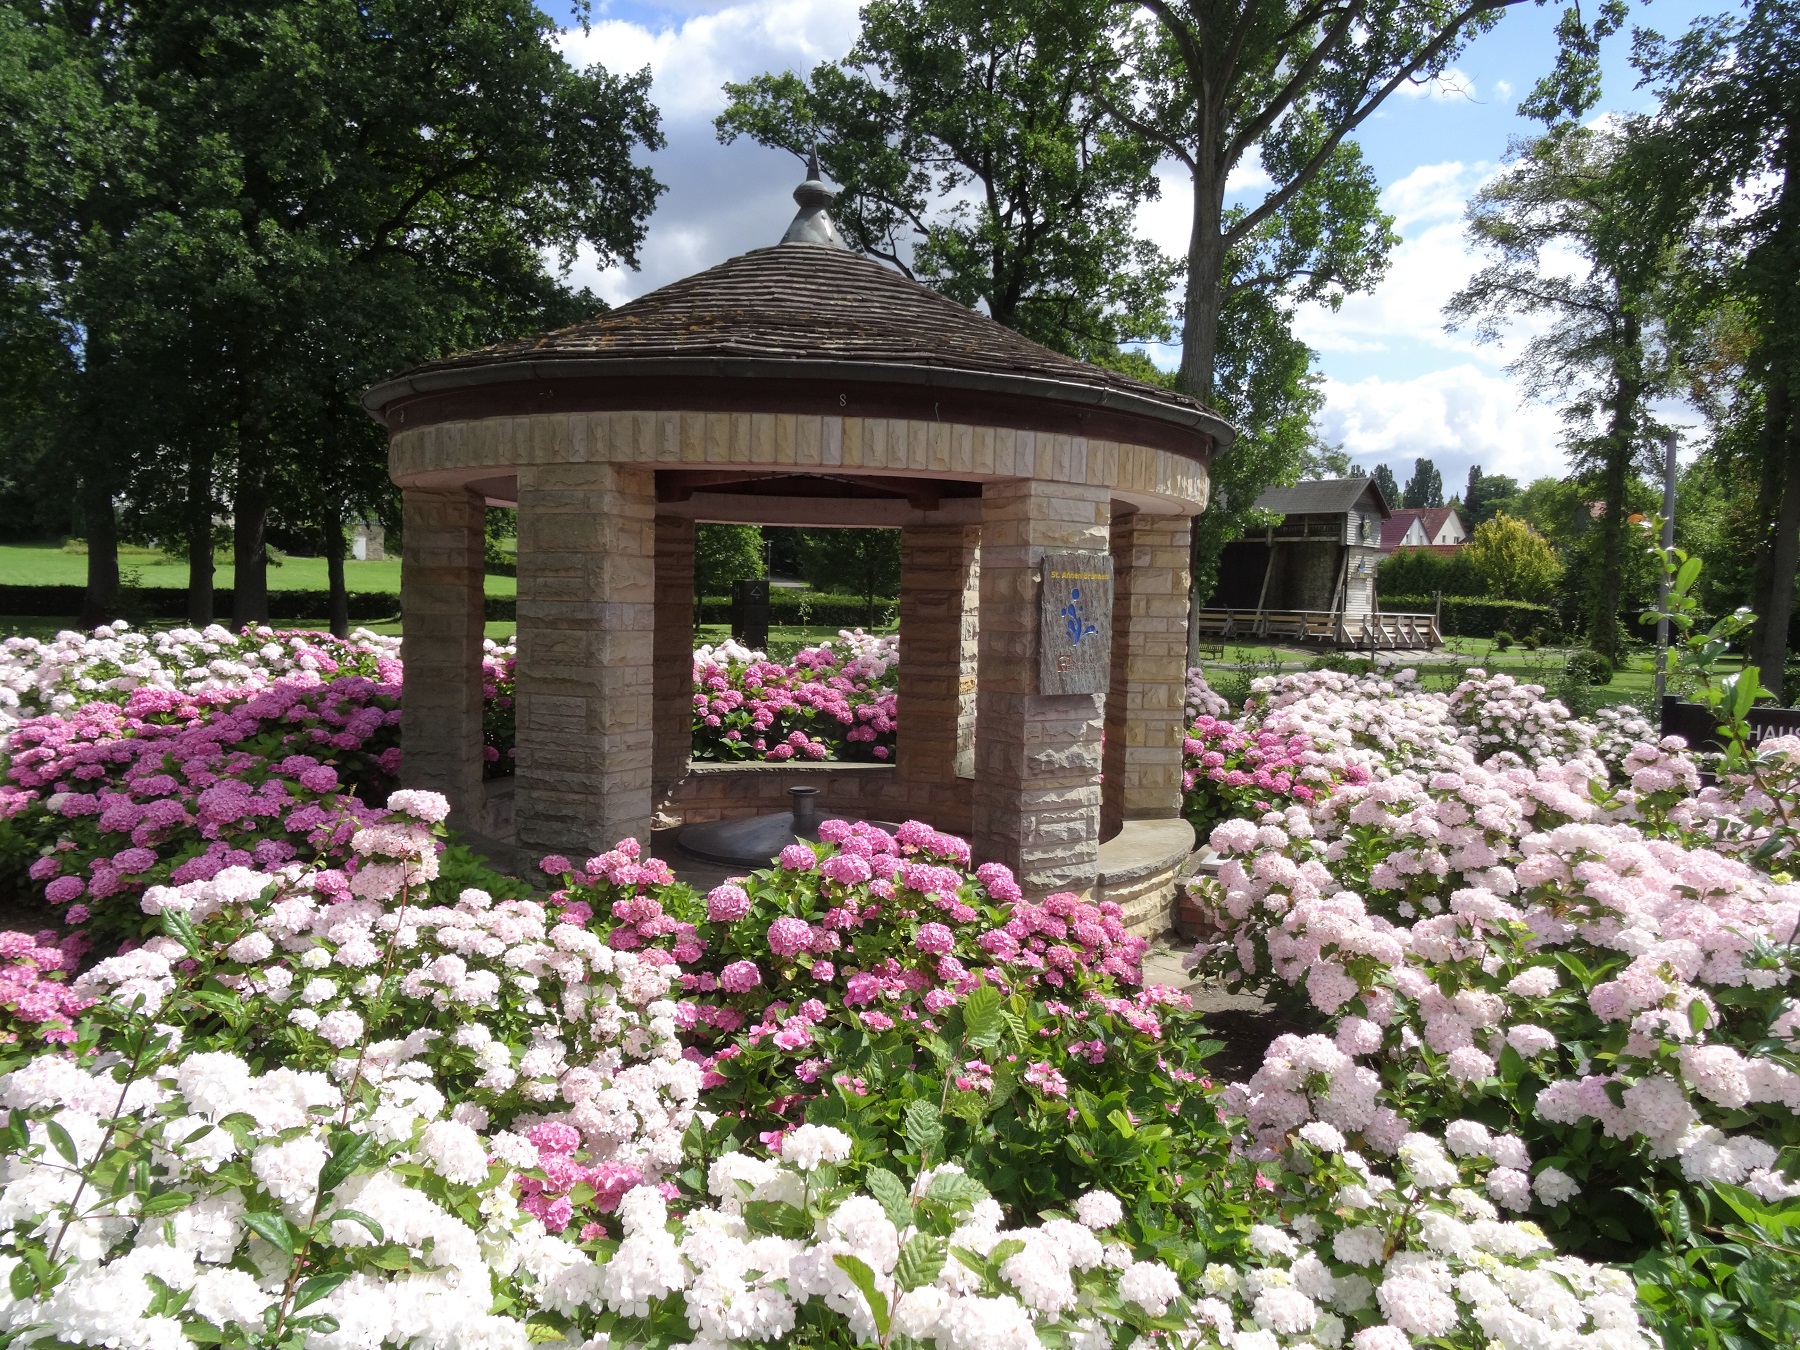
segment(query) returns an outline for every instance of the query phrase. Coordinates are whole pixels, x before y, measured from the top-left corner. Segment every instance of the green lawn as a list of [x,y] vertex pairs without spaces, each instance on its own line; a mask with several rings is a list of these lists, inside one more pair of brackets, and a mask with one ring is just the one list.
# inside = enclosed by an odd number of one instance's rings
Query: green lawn
[[[65,551],[58,544],[0,545],[0,584],[37,585],[85,585],[87,560],[84,553]],[[185,588],[187,581],[187,564],[152,550],[122,549],[120,563],[127,583],[145,587]],[[326,561],[322,558],[295,558],[270,566],[268,579],[271,590],[325,590],[328,586]],[[351,592],[399,592],[401,561],[391,558],[378,561],[345,561],[346,587]],[[485,590],[492,596],[516,595],[516,578],[504,576],[487,576]],[[235,570],[227,560],[216,564],[214,582],[220,588],[232,586]]]
[[[1421,685],[1428,690],[1447,691],[1460,682],[1466,669],[1478,666],[1493,673],[1506,673],[1523,682],[1541,684],[1555,693],[1574,648],[1547,648],[1532,652],[1516,645],[1502,652],[1488,639],[1452,637],[1436,653],[1395,653],[1395,670],[1413,666],[1419,670]],[[1248,681],[1259,676],[1308,669],[1321,655],[1316,651],[1280,646],[1227,644],[1224,659],[1208,657],[1201,662],[1211,684],[1235,703],[1247,692]],[[1609,684],[1592,689],[1597,702],[1648,705],[1653,689],[1654,659],[1649,652],[1629,655]]]

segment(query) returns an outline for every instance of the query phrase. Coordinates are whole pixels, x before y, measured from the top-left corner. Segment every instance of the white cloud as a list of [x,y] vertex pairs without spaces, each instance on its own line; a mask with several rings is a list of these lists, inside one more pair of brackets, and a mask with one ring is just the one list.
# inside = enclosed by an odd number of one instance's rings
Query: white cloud
[[581,249],[569,277],[575,285],[589,285],[614,305],[751,249],[776,242],[795,210],[789,194],[803,175],[795,158],[742,139],[728,147],[718,144],[711,121],[726,104],[722,84],[768,71],[810,71],[817,63],[842,57],[859,31],[857,0],[749,0],[659,27],[617,19],[598,20],[589,31],[567,30],[559,38],[564,57],[579,66],[598,63],[619,74],[649,66],[654,76],[650,97],[662,112],[666,148],[646,160],[667,189],[650,221],[638,271],[597,268],[592,250]]
[[574,28],[563,33],[560,44],[566,58],[578,66],[596,62],[615,72],[634,71],[649,64],[654,76],[653,99],[671,121],[713,116],[724,106],[723,82],[768,70],[794,69],[806,74],[819,62],[843,56],[858,32],[857,5],[851,0],[751,0],[654,30],[626,20],[601,19],[586,33]]
[[1335,312],[1323,304],[1304,307],[1297,316],[1296,333],[1320,352],[1375,352],[1391,350],[1399,342],[1475,355],[1479,350],[1466,334],[1446,334],[1443,329],[1442,307],[1476,270],[1480,260],[1466,247],[1462,215],[1469,197],[1492,174],[1492,165],[1451,162],[1420,166],[1382,192],[1382,206],[1393,216],[1403,241],[1392,252],[1387,274],[1373,291],[1347,297]]
[[1431,458],[1444,476],[1447,494],[1465,479],[1470,464],[1480,464],[1484,472],[1510,475],[1522,481],[1564,472],[1559,421],[1553,409],[1537,404],[1521,404],[1515,384],[1503,376],[1462,364],[1404,379],[1370,378],[1352,383],[1328,377],[1323,382],[1325,405],[1319,427],[1327,442],[1341,443],[1353,459],[1366,466],[1385,461],[1403,481],[1415,457]]
[[[1386,276],[1372,291],[1347,297],[1336,312],[1321,303],[1301,309],[1294,328],[1299,336],[1321,353],[1384,353],[1410,355],[1443,350],[1500,367],[1514,357],[1520,345],[1543,326],[1540,320],[1515,320],[1498,344],[1478,345],[1469,330],[1446,331],[1444,307],[1486,261],[1468,243],[1464,214],[1469,198],[1498,172],[1494,164],[1450,162],[1420,166],[1382,192],[1382,207],[1392,215],[1403,241],[1392,252]],[[1580,276],[1587,264],[1571,248],[1551,247],[1541,255],[1546,273]]]

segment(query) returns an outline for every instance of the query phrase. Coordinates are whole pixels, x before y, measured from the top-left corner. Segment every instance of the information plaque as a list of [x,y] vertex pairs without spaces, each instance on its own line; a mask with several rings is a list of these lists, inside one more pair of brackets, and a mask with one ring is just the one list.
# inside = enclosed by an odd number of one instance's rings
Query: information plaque
[[1042,560],[1039,692],[1047,695],[1104,693],[1109,684],[1113,594],[1112,556],[1104,553],[1046,554]]

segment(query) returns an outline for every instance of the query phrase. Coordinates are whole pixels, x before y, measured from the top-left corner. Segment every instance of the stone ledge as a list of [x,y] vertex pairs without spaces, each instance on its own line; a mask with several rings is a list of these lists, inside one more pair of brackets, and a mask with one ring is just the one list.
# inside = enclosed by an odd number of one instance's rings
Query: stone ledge
[[1121,904],[1127,929],[1144,936],[1159,936],[1171,929],[1177,884],[1181,869],[1194,848],[1195,835],[1192,827],[1184,818],[1126,821],[1117,835],[1099,845],[1097,898]]
[[771,762],[765,761],[738,761],[734,762],[690,761],[685,773],[696,776],[727,775],[767,775],[789,773],[810,774],[893,775],[897,769],[896,764],[832,761]]

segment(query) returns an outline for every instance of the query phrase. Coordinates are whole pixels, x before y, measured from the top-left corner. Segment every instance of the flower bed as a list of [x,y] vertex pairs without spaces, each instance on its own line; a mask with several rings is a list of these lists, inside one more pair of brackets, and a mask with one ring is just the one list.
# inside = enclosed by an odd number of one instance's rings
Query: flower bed
[[[695,1346],[913,1344],[960,1350],[1179,1343],[1243,1350],[1305,1346],[1397,1350],[1415,1336],[1455,1346],[1589,1333],[1615,1350],[1646,1350],[1628,1276],[1553,1253],[1536,1227],[1504,1220],[1473,1188],[1502,1163],[1419,1133],[1380,1171],[1318,1121],[1262,1164],[1226,1151],[1219,1093],[1181,1064],[1196,1052],[1179,995],[1131,986],[1137,947],[1078,900],[1020,903],[1003,868],[967,873],[962,843],[915,825],[892,837],[851,827],[701,901],[627,844],[573,869],[550,900],[429,902],[442,798],[399,792],[329,868],[232,869],[143,896],[165,932],[81,975],[71,991],[89,1004],[72,1047],[21,1046],[0,1078],[5,1317],[23,1341],[158,1350],[190,1344]],[[800,1054],[834,1059],[810,1079],[789,1066]]]
[[871,637],[858,630],[841,632],[838,645],[830,642],[798,652],[790,663],[775,662],[732,641],[695,651],[695,758],[709,760],[825,760],[890,761],[894,752],[897,724],[897,688],[891,674],[898,660],[898,636]]
[[[1800,738],[1765,742],[1757,769],[1700,792],[1696,765],[1677,741],[1619,751],[1621,725],[1574,723],[1536,692],[1473,678],[1435,708],[1426,695],[1392,696],[1380,682],[1299,676],[1265,688],[1267,715],[1314,728],[1336,751],[1352,756],[1380,744],[1378,775],[1314,802],[1216,825],[1210,844],[1227,859],[1217,881],[1199,887],[1220,937],[1195,953],[1196,964],[1233,982],[1292,996],[1322,1022],[1322,1035],[1276,1042],[1261,1072],[1230,1096],[1253,1152],[1277,1153],[1307,1120],[1321,1120],[1375,1153],[1392,1154],[1411,1130],[1443,1131],[1453,1150],[1495,1160],[1483,1186],[1493,1204],[1536,1214],[1560,1245],[1594,1255],[1637,1258],[1659,1312],[1681,1336],[1701,1333],[1705,1298],[1752,1284],[1780,1246],[1771,1238],[1800,1217],[1800,1005],[1794,998],[1800,894],[1785,873],[1781,803],[1800,800]],[[1750,1234],[1720,1263],[1694,1267],[1656,1244],[1689,1244],[1702,1223],[1722,1234],[1721,1213]]]
[[[628,841],[590,860],[545,859],[548,893],[449,885],[431,793],[389,797],[395,685],[375,673],[298,669],[248,691],[125,688],[15,731],[14,841],[28,825],[43,884],[78,883],[97,963],[79,974],[80,940],[0,934],[0,1211],[1,1314],[22,1345],[439,1346],[800,1344],[1139,1350],[1162,1343],[1247,1350],[1773,1347],[1794,1317],[1792,1234],[1800,1229],[1800,888],[1788,876],[1800,819],[1800,741],[1774,741],[1703,789],[1692,757],[1625,719],[1578,723],[1535,688],[1474,675],[1450,695],[1321,672],[1264,682],[1235,722],[1192,687],[1198,723],[1208,792],[1235,793],[1210,831],[1225,867],[1201,892],[1220,934],[1195,957],[1215,975],[1283,997],[1314,1029],[1277,1039],[1247,1083],[1209,1082],[1205,1030],[1181,992],[1142,983],[1142,949],[1111,910],[1067,895],[1027,903],[1004,867],[971,867],[966,843],[915,823],[893,833],[837,822],[770,868],[698,895]],[[157,792],[192,819],[156,823]]]
[[[136,896],[150,885],[204,878],[227,866],[269,866],[327,856],[395,785],[400,761],[398,640],[364,633],[347,642],[317,634],[178,630],[146,636],[120,625],[84,638],[66,633],[53,642],[8,639],[0,663],[0,688],[9,693],[5,772],[0,782],[0,884],[43,895],[65,923],[104,944],[137,934],[144,924],[132,906],[113,906],[97,928],[89,920],[95,899]],[[894,741],[893,640],[846,633],[842,645],[807,649],[786,667],[736,649],[697,653],[697,682],[726,685],[696,699],[734,705],[721,732],[696,713],[697,751],[731,745],[733,754],[751,758],[888,758]],[[489,641],[484,659],[484,758],[487,777],[511,774],[514,739],[514,647]]]

